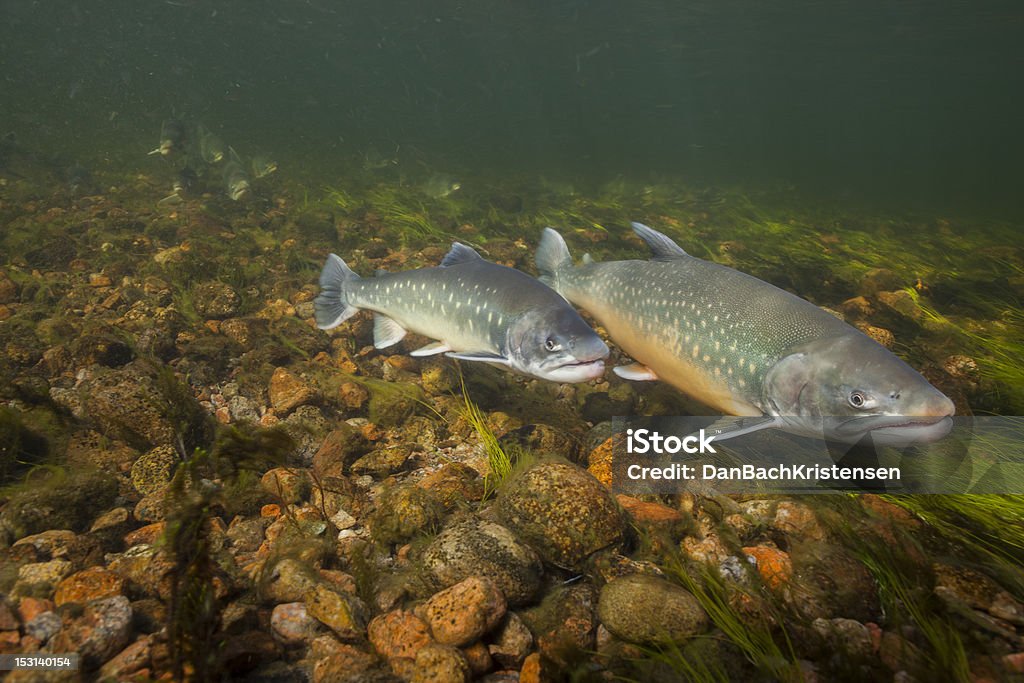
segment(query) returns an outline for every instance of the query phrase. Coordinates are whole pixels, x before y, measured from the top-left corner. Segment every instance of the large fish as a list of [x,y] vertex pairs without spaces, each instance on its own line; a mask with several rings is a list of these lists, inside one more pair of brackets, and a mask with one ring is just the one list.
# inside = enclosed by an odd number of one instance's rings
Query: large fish
[[373,278],[360,278],[338,255],[330,254],[320,277],[321,292],[315,301],[316,319],[321,330],[333,328],[362,309],[374,310],[374,345],[381,349],[397,343],[410,331],[438,340],[411,353],[414,357],[444,353],[455,358],[503,365],[518,372],[558,382],[582,382],[602,376],[609,348],[561,296],[535,279],[519,271],[484,260],[474,249],[456,242],[439,267],[380,274]]
[[585,256],[583,264],[575,268],[564,239],[552,228],[545,228],[535,260],[543,280],[574,304],[590,312],[615,342],[639,363],[614,369],[617,374],[630,380],[663,380],[710,406],[729,415],[761,418],[734,421],[719,439],[770,427],[851,443],[870,433],[877,443],[899,445],[940,438],[950,431],[954,406],[951,400],[928,383],[919,373],[874,340],[811,303],[759,279],[727,267],[690,256],[669,237],[636,222],[632,229],[653,251],[653,259],[595,263]]

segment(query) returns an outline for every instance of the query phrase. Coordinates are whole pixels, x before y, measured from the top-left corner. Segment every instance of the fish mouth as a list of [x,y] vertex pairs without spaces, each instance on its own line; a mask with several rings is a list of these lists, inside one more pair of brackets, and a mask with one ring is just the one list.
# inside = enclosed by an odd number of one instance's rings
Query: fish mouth
[[589,360],[578,360],[562,364],[545,374],[547,378],[557,381],[574,383],[592,380],[602,376],[605,370],[605,363],[603,358]]
[[849,419],[835,426],[835,433],[847,437],[858,437],[869,433],[876,443],[884,445],[903,446],[918,443],[930,443],[945,437],[952,429],[953,424],[952,415],[922,416],[895,416],[887,415]]

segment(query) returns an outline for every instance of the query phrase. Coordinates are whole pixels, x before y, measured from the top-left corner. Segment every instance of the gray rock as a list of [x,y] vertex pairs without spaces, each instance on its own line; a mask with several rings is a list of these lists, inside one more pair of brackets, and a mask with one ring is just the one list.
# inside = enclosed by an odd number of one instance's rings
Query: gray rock
[[88,603],[83,614],[65,625],[61,632],[54,637],[51,643],[51,649],[55,652],[77,652],[81,655],[82,667],[87,670],[97,668],[127,646],[131,638],[132,616],[132,609],[128,598],[123,595],[93,601]]
[[497,509],[500,520],[520,539],[531,545],[545,561],[560,567],[575,570],[582,569],[590,555],[601,549],[618,546],[624,539],[626,527],[621,509],[608,490],[586,470],[567,463],[541,463],[528,470],[509,483],[498,502]]
[[232,316],[237,312],[240,301],[239,295],[228,285],[221,282],[214,281],[196,285],[191,292],[194,307],[197,313],[205,318],[225,319]]
[[30,621],[25,624],[25,634],[36,638],[42,643],[46,643],[48,640],[59,632],[62,626],[62,621],[59,615],[51,611],[46,611],[37,615]]
[[683,588],[661,578],[647,575],[631,575],[614,580],[604,586],[599,599],[598,614],[601,621],[610,632],[621,639],[630,642],[649,645],[670,642],[679,642],[702,632],[709,626],[709,618],[695,597]]
[[496,583],[511,605],[526,604],[533,599],[540,587],[543,569],[539,556],[528,546],[518,541],[512,532],[499,524],[474,517],[467,517],[450,524],[433,540],[422,555],[422,562],[430,577],[438,588],[450,587],[471,576],[487,577]]

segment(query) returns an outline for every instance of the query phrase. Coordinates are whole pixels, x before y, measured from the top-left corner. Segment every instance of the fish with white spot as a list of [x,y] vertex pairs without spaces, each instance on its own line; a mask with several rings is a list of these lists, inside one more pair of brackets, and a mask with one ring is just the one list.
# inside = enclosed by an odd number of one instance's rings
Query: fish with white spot
[[380,273],[374,278],[360,278],[338,255],[330,254],[320,276],[320,292],[315,301],[316,322],[321,329],[332,329],[362,309],[374,311],[374,346],[380,350],[399,342],[409,331],[438,340],[412,352],[413,357],[444,353],[451,357],[500,365],[524,374],[558,382],[583,382],[602,376],[609,348],[562,296],[534,278],[516,270],[487,261],[469,247],[456,242],[439,267],[418,269],[397,273]]
[[595,263],[586,255],[581,266],[575,267],[565,241],[553,228],[545,229],[535,258],[542,279],[575,305],[589,312],[636,364],[613,369],[627,380],[663,380],[709,406],[730,415],[754,419],[724,421],[719,440],[770,427],[853,444],[869,433],[877,443],[897,446],[940,439],[951,430],[954,404],[913,368],[871,338],[808,301],[754,277],[719,264],[690,256],[668,236],[635,222],[633,229],[653,252],[653,259]]

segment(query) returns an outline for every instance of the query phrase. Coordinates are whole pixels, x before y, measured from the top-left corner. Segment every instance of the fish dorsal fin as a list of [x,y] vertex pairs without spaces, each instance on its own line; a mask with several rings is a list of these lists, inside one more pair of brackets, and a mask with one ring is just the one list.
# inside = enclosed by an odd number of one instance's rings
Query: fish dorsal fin
[[386,348],[395,344],[401,340],[406,334],[406,330],[394,320],[379,313],[375,313],[374,318],[374,344],[375,348],[380,349]]
[[684,258],[689,256],[678,244],[666,235],[638,222],[631,222],[635,234],[643,240],[651,250],[655,260],[668,260]]
[[441,262],[440,267],[446,267],[471,262],[477,260],[485,260],[475,250],[468,246],[458,242],[454,242],[450,250]]

